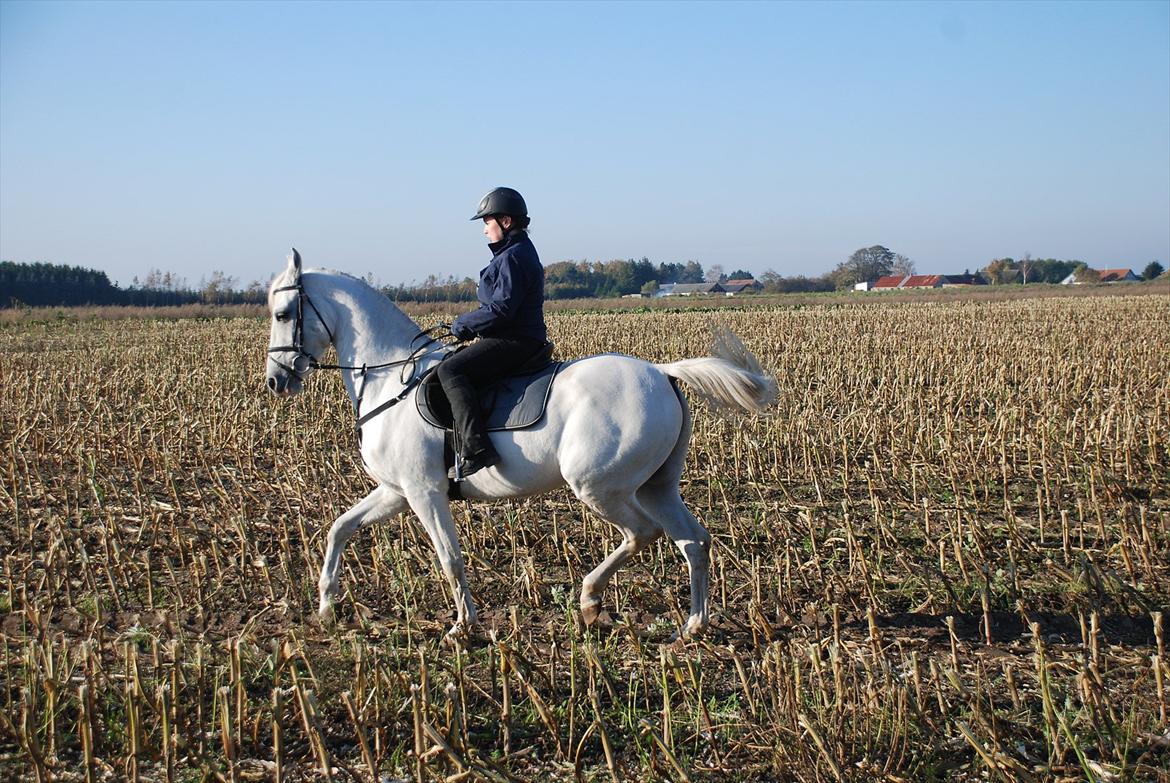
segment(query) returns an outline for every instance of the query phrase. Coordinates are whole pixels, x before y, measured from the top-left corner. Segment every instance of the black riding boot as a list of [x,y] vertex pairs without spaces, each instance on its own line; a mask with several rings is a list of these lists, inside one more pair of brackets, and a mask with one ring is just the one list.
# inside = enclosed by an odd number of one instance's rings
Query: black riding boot
[[449,477],[462,479],[481,469],[498,463],[499,457],[488,436],[480,414],[478,396],[474,385],[465,378],[442,378],[444,390],[449,400],[453,416],[457,450],[457,469],[452,470]]

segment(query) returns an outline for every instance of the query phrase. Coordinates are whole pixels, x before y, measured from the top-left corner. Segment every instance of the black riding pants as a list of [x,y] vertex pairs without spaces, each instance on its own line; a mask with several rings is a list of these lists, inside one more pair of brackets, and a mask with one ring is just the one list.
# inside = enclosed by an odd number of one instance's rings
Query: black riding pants
[[493,381],[510,375],[538,352],[544,342],[530,337],[483,337],[453,354],[438,365],[438,377],[451,406],[454,422],[462,453],[466,455],[476,453],[490,447],[478,404],[478,393]]

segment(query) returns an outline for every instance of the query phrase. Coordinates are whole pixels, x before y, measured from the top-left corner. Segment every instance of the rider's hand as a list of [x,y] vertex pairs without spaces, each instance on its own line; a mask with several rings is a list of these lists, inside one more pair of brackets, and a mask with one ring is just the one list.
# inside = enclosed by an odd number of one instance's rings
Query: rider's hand
[[459,341],[468,341],[474,339],[475,333],[470,329],[461,323],[459,317],[451,324],[450,331]]

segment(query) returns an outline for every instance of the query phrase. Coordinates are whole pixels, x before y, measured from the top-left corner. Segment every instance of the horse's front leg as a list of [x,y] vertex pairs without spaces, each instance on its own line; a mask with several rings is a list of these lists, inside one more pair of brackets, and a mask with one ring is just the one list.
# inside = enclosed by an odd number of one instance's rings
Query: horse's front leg
[[468,587],[461,549],[447,496],[443,492],[425,491],[408,497],[410,505],[419,518],[429,536],[452,593],[457,613],[455,625],[449,630],[448,635],[460,635],[468,631],[477,621],[477,613]]
[[392,516],[407,509],[406,499],[385,487],[379,486],[333,522],[328,534],[327,547],[319,578],[319,616],[323,622],[328,623],[333,619],[333,605],[337,595],[339,566],[342,553],[348,541],[357,530],[364,526]]

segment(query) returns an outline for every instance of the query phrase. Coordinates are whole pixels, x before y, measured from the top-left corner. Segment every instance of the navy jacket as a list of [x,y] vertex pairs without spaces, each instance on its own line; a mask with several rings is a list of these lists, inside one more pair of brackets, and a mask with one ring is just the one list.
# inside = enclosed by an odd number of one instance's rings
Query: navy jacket
[[544,271],[535,248],[525,231],[510,231],[500,242],[488,244],[494,255],[488,266],[481,270],[477,295],[481,306],[476,310],[459,316],[452,325],[452,331],[457,337],[466,338],[472,335],[488,337],[527,337],[546,341],[547,335],[543,314],[544,288]]

